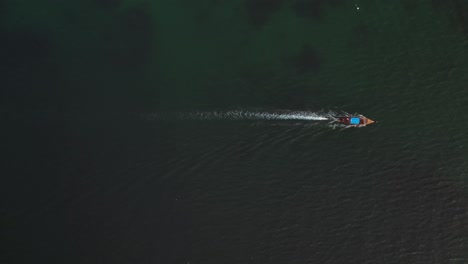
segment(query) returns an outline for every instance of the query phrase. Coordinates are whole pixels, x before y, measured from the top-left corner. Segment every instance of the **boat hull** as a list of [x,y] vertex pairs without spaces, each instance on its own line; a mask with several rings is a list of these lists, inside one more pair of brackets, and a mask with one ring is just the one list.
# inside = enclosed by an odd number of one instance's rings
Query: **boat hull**
[[363,116],[355,116],[357,117],[351,116],[345,116],[343,117],[337,117],[337,122],[349,126],[359,127],[368,125],[374,123],[375,123],[375,121],[371,119],[367,118]]

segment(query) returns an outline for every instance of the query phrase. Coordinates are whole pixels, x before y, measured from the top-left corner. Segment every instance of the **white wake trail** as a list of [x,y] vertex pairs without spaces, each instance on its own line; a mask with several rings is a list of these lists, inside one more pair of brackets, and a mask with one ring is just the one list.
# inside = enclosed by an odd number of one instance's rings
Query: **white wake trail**
[[211,111],[172,113],[164,112],[166,113],[153,113],[145,114],[144,118],[148,120],[292,120],[315,121],[320,121],[333,120],[333,113],[331,112],[294,111],[286,110],[264,111],[231,110],[233,111]]

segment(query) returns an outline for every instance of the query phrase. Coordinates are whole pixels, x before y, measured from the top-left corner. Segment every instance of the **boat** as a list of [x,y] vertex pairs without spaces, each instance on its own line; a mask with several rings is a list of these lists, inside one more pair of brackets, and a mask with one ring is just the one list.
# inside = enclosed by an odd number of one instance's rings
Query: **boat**
[[361,115],[357,115],[359,116],[348,116],[336,117],[336,122],[343,124],[347,126],[354,127],[362,127],[370,124],[375,123],[375,121]]

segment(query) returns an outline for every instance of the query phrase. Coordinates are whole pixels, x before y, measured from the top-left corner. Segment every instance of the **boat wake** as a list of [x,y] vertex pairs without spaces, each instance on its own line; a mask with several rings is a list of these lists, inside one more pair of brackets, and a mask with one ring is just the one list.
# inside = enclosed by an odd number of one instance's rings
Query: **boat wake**
[[232,111],[205,111],[185,112],[171,113],[165,112],[147,113],[142,115],[141,117],[146,120],[260,120],[268,121],[267,120],[314,121],[334,121],[335,112],[329,111],[321,111],[317,112],[309,111],[296,111],[286,110],[264,111],[230,110]]

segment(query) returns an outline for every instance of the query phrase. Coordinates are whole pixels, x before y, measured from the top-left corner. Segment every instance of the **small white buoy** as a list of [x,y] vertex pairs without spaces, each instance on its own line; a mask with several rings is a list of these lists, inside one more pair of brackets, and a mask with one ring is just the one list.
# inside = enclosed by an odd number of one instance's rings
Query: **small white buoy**
[[356,3],[355,5],[356,8],[359,12],[360,8]]

